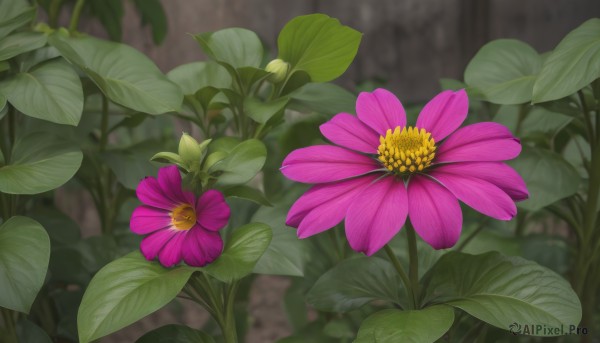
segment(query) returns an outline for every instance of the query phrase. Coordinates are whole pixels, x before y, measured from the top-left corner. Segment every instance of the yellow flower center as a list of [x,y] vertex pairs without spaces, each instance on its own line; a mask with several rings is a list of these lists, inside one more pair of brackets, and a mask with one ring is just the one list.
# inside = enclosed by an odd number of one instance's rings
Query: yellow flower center
[[182,204],[174,209],[170,214],[171,218],[172,225],[179,230],[188,230],[192,228],[196,223],[196,213],[194,208],[187,204]]
[[405,127],[401,130],[399,126],[393,130],[388,129],[385,136],[380,136],[380,144],[378,148],[378,159],[388,170],[397,173],[409,173],[421,171],[428,167],[435,156],[436,147],[435,142],[430,133],[424,129],[420,129],[413,127]]

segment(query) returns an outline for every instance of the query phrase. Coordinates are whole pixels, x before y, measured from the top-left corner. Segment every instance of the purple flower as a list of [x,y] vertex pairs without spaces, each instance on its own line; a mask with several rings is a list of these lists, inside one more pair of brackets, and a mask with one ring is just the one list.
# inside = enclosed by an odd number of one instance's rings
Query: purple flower
[[415,126],[407,126],[404,108],[398,99],[387,90],[378,89],[371,93],[363,92],[358,96],[356,107],[357,116],[341,112],[320,127],[322,134],[337,146],[321,145],[298,149],[289,154],[283,162],[281,170],[286,177],[299,182],[316,184],[296,201],[288,213],[286,224],[298,228],[298,237],[303,238],[325,231],[344,220],[347,239],[354,250],[372,255],[385,245],[400,231],[408,216],[417,233],[435,249],[451,248],[459,238],[462,225],[462,214],[458,199],[484,215],[503,220],[511,220],[517,213],[515,202],[528,198],[528,191],[522,178],[510,167],[501,161],[517,158],[521,150],[520,142],[505,126],[491,122],[484,122],[458,128],[466,118],[468,110],[468,99],[465,91],[444,91],[432,99],[421,111]]
[[182,190],[182,181],[181,176],[176,166],[162,167],[158,174],[158,178],[148,177],[141,181],[136,190],[138,198],[143,204],[135,209],[130,220],[130,227],[133,232],[140,235],[146,235],[141,243],[140,249],[146,259],[151,260],[157,258],[164,267],[171,267],[183,260],[188,265],[200,267],[210,263],[220,256],[223,249],[223,241],[218,231],[226,225],[230,216],[230,209],[225,200],[223,194],[215,190],[208,190],[198,199],[190,192]]

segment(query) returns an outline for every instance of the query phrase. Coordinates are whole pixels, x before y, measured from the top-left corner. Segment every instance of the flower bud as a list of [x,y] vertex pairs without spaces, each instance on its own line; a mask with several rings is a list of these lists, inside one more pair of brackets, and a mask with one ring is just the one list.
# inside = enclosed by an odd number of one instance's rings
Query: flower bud
[[290,68],[290,64],[280,59],[275,59],[269,62],[265,68],[265,70],[272,74],[268,78],[269,81],[276,83],[283,81],[286,77]]
[[178,153],[181,158],[191,169],[195,169],[194,167],[199,166],[202,155],[203,150],[195,139],[186,133],[183,133],[179,143]]

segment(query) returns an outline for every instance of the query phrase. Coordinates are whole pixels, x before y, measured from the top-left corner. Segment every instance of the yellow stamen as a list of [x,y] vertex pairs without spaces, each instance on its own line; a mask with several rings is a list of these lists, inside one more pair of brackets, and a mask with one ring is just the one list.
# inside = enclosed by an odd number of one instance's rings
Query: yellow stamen
[[170,214],[172,224],[175,229],[182,230],[188,230],[192,228],[196,223],[196,213],[194,208],[187,204],[182,204],[174,209]]
[[385,168],[395,173],[401,173],[421,171],[430,166],[431,163],[435,156],[436,147],[435,142],[430,133],[424,129],[420,129],[413,127],[403,127],[405,128],[396,127],[394,130],[388,129],[385,136],[380,136],[380,144],[378,148],[378,158]]

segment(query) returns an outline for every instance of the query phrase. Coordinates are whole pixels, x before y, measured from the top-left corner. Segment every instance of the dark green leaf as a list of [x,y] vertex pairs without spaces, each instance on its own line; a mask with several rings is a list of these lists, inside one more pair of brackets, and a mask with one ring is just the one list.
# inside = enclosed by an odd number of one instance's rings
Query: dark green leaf
[[280,98],[272,101],[264,102],[254,97],[247,97],[244,101],[244,108],[247,116],[259,123],[264,124],[276,114],[281,111],[284,110],[289,100],[288,98]]
[[153,40],[155,44],[161,44],[167,33],[168,27],[167,22],[167,18],[160,0],[135,0],[134,2],[142,18],[142,26],[147,24],[151,25]]
[[50,241],[44,228],[36,221],[27,217],[15,216],[5,221],[0,227],[0,274],[0,306],[9,309],[21,312],[28,313],[35,298],[44,283],[50,255]]
[[120,0],[88,0],[88,1],[92,14],[98,18],[106,30],[111,40],[117,41],[121,41],[122,37],[122,20],[124,13],[123,2]]
[[194,270],[187,267],[179,267],[168,269],[155,262],[148,262],[140,253],[136,251],[112,262],[100,270],[91,281],[82,300],[78,315],[79,338],[82,343],[86,343],[109,334],[129,325],[164,306],[176,297],[187,282]]
[[41,33],[29,32],[20,32],[6,37],[0,41],[0,61],[7,60],[23,53],[40,48],[46,44],[47,36]]
[[226,63],[235,68],[246,67],[244,66],[258,67],[262,61],[263,53],[263,47],[261,42],[257,35],[252,31],[240,28],[229,28],[214,32],[210,32],[194,35],[194,37],[198,42],[205,53],[213,60]]
[[40,327],[36,325],[30,321],[26,319],[21,319],[17,326],[17,336],[19,340],[19,343],[52,343],[52,341],[45,331]]
[[170,324],[151,331],[139,338],[135,343],[213,343],[215,342],[213,338],[204,332],[182,325]]
[[345,112],[346,113],[355,113],[356,96],[343,88],[334,84],[326,83],[309,83],[298,89],[290,94],[291,99],[290,106],[306,111],[306,110],[329,115]]
[[243,185],[226,188],[223,192],[226,197],[234,197],[249,200],[261,205],[266,206],[272,206],[272,205],[265,196],[264,193],[257,189],[249,186]]

